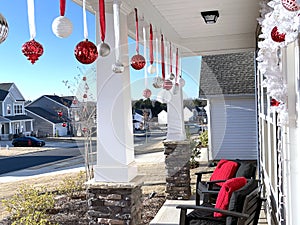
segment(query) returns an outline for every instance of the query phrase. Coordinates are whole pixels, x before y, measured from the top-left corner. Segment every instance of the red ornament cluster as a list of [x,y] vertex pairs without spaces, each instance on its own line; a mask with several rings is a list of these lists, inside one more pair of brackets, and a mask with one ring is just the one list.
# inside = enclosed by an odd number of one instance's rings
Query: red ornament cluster
[[297,0],[282,0],[282,3],[283,7],[289,11],[290,11],[294,12],[299,10],[300,8],[300,7],[297,3]]
[[90,64],[94,62],[97,59],[98,55],[97,47],[91,42],[86,39],[86,40],[80,42],[76,45],[75,50],[75,56],[78,61],[84,64]]
[[285,40],[285,35],[287,34],[283,33],[279,33],[278,30],[277,26],[276,26],[272,29],[271,33],[271,37],[273,41],[277,42],[281,43],[279,42],[284,42]]
[[43,46],[39,43],[32,39],[32,40],[27,42],[23,44],[22,49],[22,53],[26,56],[28,60],[30,60],[33,65],[43,53]]
[[275,99],[272,98],[270,102],[270,105],[273,106],[279,106],[280,104],[280,102]]
[[142,55],[138,54],[134,55],[131,59],[131,66],[136,70],[141,70],[143,67],[144,69],[144,67],[146,63],[145,59]]

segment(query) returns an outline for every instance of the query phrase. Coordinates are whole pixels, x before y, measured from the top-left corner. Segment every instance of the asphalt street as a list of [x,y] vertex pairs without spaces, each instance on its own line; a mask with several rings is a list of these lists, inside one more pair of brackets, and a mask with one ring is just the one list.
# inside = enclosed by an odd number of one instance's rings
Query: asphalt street
[[[68,168],[73,163],[84,163],[84,142],[83,140],[59,139],[52,139],[50,140],[46,140],[46,144],[43,148],[51,148],[51,150],[42,150],[37,152],[19,155],[18,156],[2,157],[0,159],[0,175],[5,176],[5,174],[30,168],[35,167],[41,167],[45,164],[45,168],[49,164],[60,164],[60,166]],[[163,141],[165,138],[165,134],[160,132],[152,132],[145,136],[142,135],[138,136],[134,136],[135,155],[138,155],[153,152],[151,149],[145,148],[143,146]],[[1,141],[1,146],[5,146],[12,147],[10,140],[6,142]],[[96,141],[92,141],[93,145],[92,149],[96,154]],[[161,151],[161,149],[156,149],[156,151]]]

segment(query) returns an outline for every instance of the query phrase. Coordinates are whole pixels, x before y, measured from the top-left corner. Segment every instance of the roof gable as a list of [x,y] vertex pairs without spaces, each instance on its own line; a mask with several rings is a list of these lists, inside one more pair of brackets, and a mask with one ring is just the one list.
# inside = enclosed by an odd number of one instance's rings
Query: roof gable
[[208,56],[203,56],[202,59],[200,79],[200,96],[202,97],[210,95],[224,95],[247,94],[255,94],[255,56],[253,51],[247,52],[227,54],[216,55]]
[[2,92],[1,96],[0,97],[0,101],[3,101],[6,97],[9,92],[13,98],[17,101],[25,101],[25,100],[21,93],[17,87],[14,83],[0,83],[0,89]]

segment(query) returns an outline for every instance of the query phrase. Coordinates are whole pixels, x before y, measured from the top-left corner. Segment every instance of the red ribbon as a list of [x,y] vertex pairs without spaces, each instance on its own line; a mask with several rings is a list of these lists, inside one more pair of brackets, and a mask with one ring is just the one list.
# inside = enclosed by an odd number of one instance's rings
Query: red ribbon
[[165,80],[165,67],[164,52],[164,45],[163,34],[161,34],[161,63],[162,75],[162,79]]
[[170,73],[172,73],[172,46],[170,41]]
[[105,39],[106,30],[105,15],[105,5],[104,0],[99,0],[99,5],[100,19],[100,23],[101,39],[103,43]]
[[136,51],[138,55],[139,53],[139,41],[138,26],[138,17],[137,8],[135,8],[135,12],[136,26]]
[[149,48],[150,60],[150,64],[153,64],[154,60],[153,49],[153,35],[152,24],[150,24],[150,37]]
[[176,71],[176,76],[175,80],[177,83],[178,75],[178,62],[179,64],[178,60],[179,62],[178,55],[178,47],[176,50],[176,69],[175,67]]
[[65,12],[66,0],[60,0],[60,15],[63,16],[65,15]]

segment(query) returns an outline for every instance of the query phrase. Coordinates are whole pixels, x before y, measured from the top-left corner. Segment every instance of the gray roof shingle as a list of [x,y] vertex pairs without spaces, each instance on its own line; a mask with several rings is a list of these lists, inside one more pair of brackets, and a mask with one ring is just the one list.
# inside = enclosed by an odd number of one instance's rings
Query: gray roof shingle
[[238,53],[226,54],[207,56],[202,57],[200,80],[200,91],[199,96],[204,97],[210,95],[226,95],[255,94],[255,56],[253,51],[252,51]]

